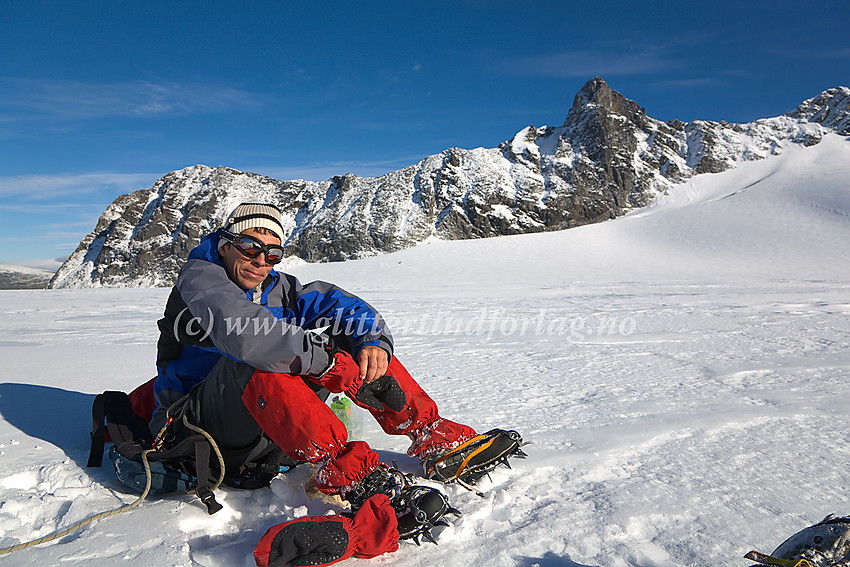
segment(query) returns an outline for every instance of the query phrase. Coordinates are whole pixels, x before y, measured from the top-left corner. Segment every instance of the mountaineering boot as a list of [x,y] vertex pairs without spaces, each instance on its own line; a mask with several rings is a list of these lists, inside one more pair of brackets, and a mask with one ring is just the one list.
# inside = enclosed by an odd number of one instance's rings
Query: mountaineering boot
[[351,512],[332,516],[320,516],[299,518],[270,528],[260,541],[253,554],[258,567],[275,567],[315,565],[330,565],[350,557],[371,558],[398,549],[398,540],[411,540],[419,546],[419,537],[436,544],[432,529],[437,526],[449,526],[444,517],[450,514],[459,516],[460,512],[449,505],[447,497],[435,488],[410,484],[411,475],[407,475],[378,461],[372,471],[364,475],[361,480],[339,490],[340,496],[351,504]]
[[484,434],[478,435],[455,447],[450,449],[425,455],[422,460],[425,477],[447,483],[457,482],[467,488],[500,465],[504,465],[510,468],[509,457],[524,458],[528,456],[520,449],[524,444],[520,435],[512,430],[493,429]]

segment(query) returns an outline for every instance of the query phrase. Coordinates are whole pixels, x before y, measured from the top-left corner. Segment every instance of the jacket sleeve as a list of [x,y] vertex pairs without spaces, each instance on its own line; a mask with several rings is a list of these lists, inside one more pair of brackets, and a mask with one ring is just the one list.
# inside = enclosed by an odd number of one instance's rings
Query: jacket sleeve
[[222,353],[264,371],[306,375],[320,375],[329,364],[329,357],[321,337],[278,319],[266,308],[246,300],[245,292],[229,279],[223,267],[207,261],[191,259],[184,266],[175,286],[187,308],[192,315],[195,332],[202,332]]
[[290,286],[294,289],[299,322],[304,328],[315,328],[328,327],[324,332],[332,337],[337,346],[353,355],[365,346],[369,345],[382,347],[392,358],[393,350],[393,339],[385,321],[375,308],[362,299],[330,283],[318,281],[303,285],[293,276],[288,276]]

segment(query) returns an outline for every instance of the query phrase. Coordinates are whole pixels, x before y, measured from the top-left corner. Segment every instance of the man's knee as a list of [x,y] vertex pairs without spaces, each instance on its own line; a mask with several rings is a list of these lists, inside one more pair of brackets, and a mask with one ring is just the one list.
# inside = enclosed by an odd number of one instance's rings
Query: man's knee
[[333,412],[299,376],[267,372],[256,370],[243,390],[241,398],[244,405],[262,429],[286,454],[295,459],[314,462],[332,457],[338,453],[347,441],[347,431],[344,425]]

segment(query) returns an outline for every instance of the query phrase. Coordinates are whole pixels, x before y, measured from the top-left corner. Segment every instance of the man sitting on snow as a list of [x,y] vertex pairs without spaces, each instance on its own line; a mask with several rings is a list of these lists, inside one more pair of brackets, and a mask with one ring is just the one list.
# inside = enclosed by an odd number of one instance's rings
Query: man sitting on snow
[[[519,434],[498,429],[479,436],[472,428],[440,417],[437,406],[393,355],[393,342],[382,316],[364,300],[322,281],[303,285],[294,277],[272,269],[283,257],[282,238],[284,234],[279,210],[271,204],[243,203],[236,208],[220,230],[206,236],[190,254],[169,297],[163,319],[159,320],[158,375],[153,386],[156,406],[150,425],[154,434],[165,426],[167,410],[185,406],[189,422],[210,434],[222,452],[230,484],[237,486],[269,462],[276,467],[282,457],[317,464],[316,487],[328,495],[338,495],[351,504],[352,514],[301,519],[271,528],[260,542],[254,554],[258,565],[315,565],[332,563],[351,556],[371,557],[397,549],[397,539],[430,537],[429,529],[443,514],[454,512],[443,494],[432,488],[410,485],[408,476],[380,462],[378,454],[362,441],[348,441],[346,428],[325,402],[328,392],[344,393],[356,404],[368,410],[387,434],[408,436],[412,441],[408,454],[421,460],[427,478],[470,485],[511,456],[521,456]],[[178,441],[182,430],[175,426]]]

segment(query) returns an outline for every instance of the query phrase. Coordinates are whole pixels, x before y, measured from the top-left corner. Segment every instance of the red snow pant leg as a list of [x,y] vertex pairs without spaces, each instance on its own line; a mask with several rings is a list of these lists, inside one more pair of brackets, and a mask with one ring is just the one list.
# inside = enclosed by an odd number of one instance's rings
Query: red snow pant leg
[[270,528],[259,542],[254,551],[255,562],[258,567],[282,567],[288,565],[329,565],[353,556],[364,558],[372,558],[387,552],[398,550],[398,532],[396,515],[386,495],[375,495],[367,500],[352,518],[340,515],[301,518]]
[[347,442],[347,429],[326,404],[297,376],[255,370],[241,394],[242,400],[249,412],[269,438],[273,441],[289,456],[296,459],[320,464],[316,477],[316,487],[329,494],[339,494],[339,489],[358,482],[378,465],[378,455],[363,441]]
[[386,433],[394,435],[407,435],[414,442],[408,450],[409,456],[422,456],[458,445],[475,436],[476,432],[471,427],[448,420],[439,415],[437,405],[413,378],[397,358],[393,357],[390,361],[386,374],[393,377],[405,393],[406,405],[399,413],[386,408],[379,410],[363,404],[357,404],[370,411]]

